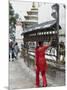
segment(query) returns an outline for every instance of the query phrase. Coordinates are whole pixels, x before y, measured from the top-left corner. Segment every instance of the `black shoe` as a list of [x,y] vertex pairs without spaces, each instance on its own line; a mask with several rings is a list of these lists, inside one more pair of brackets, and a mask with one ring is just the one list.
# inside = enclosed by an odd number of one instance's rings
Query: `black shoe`
[[14,61],[14,59],[11,60]]
[[43,85],[42,87],[47,87],[47,83],[46,86]]

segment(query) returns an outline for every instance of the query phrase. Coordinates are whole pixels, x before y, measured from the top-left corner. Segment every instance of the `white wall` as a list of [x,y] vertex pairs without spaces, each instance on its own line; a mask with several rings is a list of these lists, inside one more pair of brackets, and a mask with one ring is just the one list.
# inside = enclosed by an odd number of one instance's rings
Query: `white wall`
[[51,9],[52,4],[44,3],[42,3],[39,8],[39,12],[38,17],[39,17],[38,22],[40,23],[45,22],[50,20],[54,20],[51,15],[52,11],[52,7]]
[[18,42],[19,48],[21,48],[21,44],[23,44],[23,36],[21,36],[21,32],[22,34],[23,29],[21,25],[16,25],[16,32],[15,36],[16,38],[16,42]]

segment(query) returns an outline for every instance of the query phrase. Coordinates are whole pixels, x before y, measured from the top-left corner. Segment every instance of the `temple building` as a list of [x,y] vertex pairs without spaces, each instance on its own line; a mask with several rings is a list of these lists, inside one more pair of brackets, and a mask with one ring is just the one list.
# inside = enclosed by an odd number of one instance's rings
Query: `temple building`
[[[23,31],[22,34],[24,36],[24,45],[26,45],[28,50],[27,50],[28,52],[30,54],[29,52],[31,52],[31,51],[34,52],[34,50],[38,41],[43,41],[44,42],[44,44],[48,44],[49,42],[52,39],[53,42],[52,44],[53,44],[53,47],[56,47],[57,48],[58,44],[57,41],[58,41],[58,35],[57,35],[58,32],[57,32],[57,30],[56,30],[56,24],[58,24],[56,23],[56,20],[54,20],[50,18],[50,20],[49,19],[47,21],[44,21],[45,22],[37,23],[36,25],[33,24],[33,25],[29,26],[28,22],[24,23],[23,26],[24,26],[24,29]],[[59,25],[59,31],[61,31],[61,26]],[[29,21],[30,19],[28,20],[27,18],[26,21]],[[48,12],[48,16],[49,16],[49,12]],[[34,6],[34,3],[33,3],[33,6]],[[32,19],[34,21],[33,18]],[[38,13],[39,13],[39,10]],[[28,24],[28,27],[27,27]],[[51,13],[50,14],[51,15]],[[25,17],[26,18],[26,16]],[[24,25],[26,25],[24,26]],[[31,42],[33,42],[31,43]],[[48,7],[47,8],[48,8]],[[39,9],[39,8],[38,8]],[[47,12],[47,11],[46,11]],[[45,15],[46,15],[46,14]],[[28,15],[29,16],[29,15]],[[38,17],[39,18],[39,17]],[[26,27],[25,26],[26,26]],[[55,54],[55,53],[54,53]],[[56,54],[57,55],[57,54]],[[56,57],[55,58],[56,58]],[[55,60],[56,60],[56,59]]]
[[38,8],[36,7],[34,1],[32,4],[32,7],[30,11],[27,11],[27,15],[25,17],[24,15],[25,21],[22,21],[23,27],[25,29],[27,29],[33,26],[34,25],[38,24]]
[[[24,15],[25,21],[22,21],[22,23],[23,31],[28,30],[30,28],[35,27],[33,26],[38,25],[38,6],[37,8],[34,1],[32,4],[32,7],[30,11],[27,11],[27,15],[25,17]],[[35,46],[35,42],[30,41],[29,43],[28,41],[28,45],[31,47],[34,47]]]

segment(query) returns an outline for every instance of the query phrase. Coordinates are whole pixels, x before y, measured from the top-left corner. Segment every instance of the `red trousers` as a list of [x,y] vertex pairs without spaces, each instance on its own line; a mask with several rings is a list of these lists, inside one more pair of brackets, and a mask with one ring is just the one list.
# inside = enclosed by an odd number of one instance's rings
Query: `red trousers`
[[40,71],[37,67],[36,72],[36,87],[39,87],[40,80],[39,79],[39,73],[41,72],[43,82],[43,86],[46,87],[47,86],[47,82],[45,73],[45,69],[44,71]]

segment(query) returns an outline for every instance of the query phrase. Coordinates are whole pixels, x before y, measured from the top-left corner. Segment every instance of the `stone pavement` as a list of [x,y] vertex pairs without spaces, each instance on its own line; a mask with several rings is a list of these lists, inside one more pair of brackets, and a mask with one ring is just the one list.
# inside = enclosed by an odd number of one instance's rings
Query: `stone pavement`
[[[23,58],[19,58],[18,60],[11,62],[13,61],[9,62],[9,90],[21,89],[28,88],[35,88],[35,71],[34,71],[27,67],[28,66],[24,63],[24,59]],[[57,84],[51,80],[51,77],[47,74],[48,87],[53,86],[51,87],[56,86],[60,84]],[[40,76],[40,78],[41,78],[41,77]],[[41,80],[41,82],[42,82],[42,81]],[[63,85],[63,84],[62,83],[62,85]]]
[[18,61],[13,61],[15,62],[9,62],[9,90],[20,89],[26,88],[30,88],[34,87],[35,83],[34,85],[34,80],[36,79],[33,79],[29,76],[29,72],[26,72],[25,69],[27,68],[22,68],[20,64],[19,65]]
[[[51,65],[53,64],[49,65],[48,71],[46,75],[47,79],[48,87],[60,86],[64,86],[65,84],[65,69],[64,72],[62,68],[62,70],[56,69],[56,68]],[[26,71],[27,72],[31,75],[29,76],[35,78],[35,70],[34,72],[33,68],[29,67],[28,69],[27,65],[23,62],[23,59],[19,59],[18,61],[22,67],[23,68],[27,68],[25,69]],[[40,79],[41,83],[42,85],[42,83],[41,79],[42,81],[42,78],[40,74],[41,81]]]

